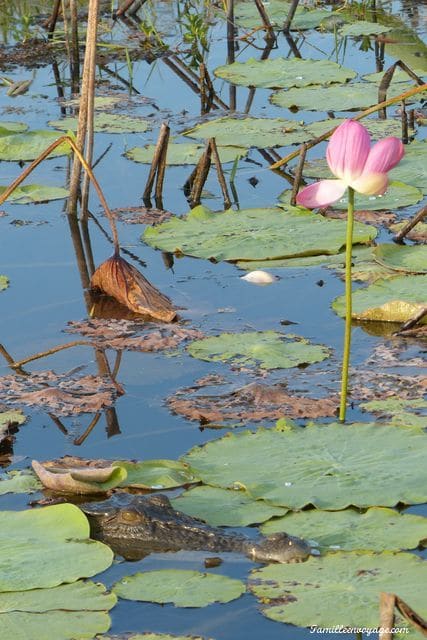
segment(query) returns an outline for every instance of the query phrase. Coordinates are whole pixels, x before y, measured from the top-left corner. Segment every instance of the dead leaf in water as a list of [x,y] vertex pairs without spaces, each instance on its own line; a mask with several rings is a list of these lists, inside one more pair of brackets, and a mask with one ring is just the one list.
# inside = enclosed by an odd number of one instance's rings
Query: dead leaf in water
[[154,352],[176,348],[182,341],[198,339],[204,336],[200,331],[175,324],[168,326],[135,322],[124,320],[89,319],[81,321],[70,321],[66,332],[73,333],[78,333],[93,340],[96,345],[103,348],[110,348],[118,350],[132,350],[146,352]]
[[94,289],[98,289],[117,300],[134,312],[144,315],[148,315],[165,322],[170,322],[176,318],[177,313],[168,297],[160,292],[134,267],[118,255],[113,255],[97,268],[91,279],[91,285]]
[[230,393],[222,395],[195,395],[194,388],[184,389],[168,399],[168,406],[172,411],[189,419],[202,421],[204,423],[220,423],[230,420],[238,420],[243,422],[270,419],[275,420],[285,416],[291,418],[314,418],[332,416],[336,414],[339,401],[338,396],[334,396],[326,398],[313,398],[290,395],[283,384],[269,386],[257,383],[252,383]]
[[62,416],[96,412],[113,404],[118,394],[116,386],[107,379],[91,375],[74,378],[66,374],[59,375],[52,371],[40,371],[27,376],[16,376],[12,374],[0,378],[0,390],[8,404],[22,404],[36,407]]
[[148,224],[150,225],[159,224],[172,217],[172,213],[166,210],[154,208],[149,208],[142,206],[135,206],[131,207],[124,207],[113,209],[112,212],[115,217],[121,221],[130,224]]
[[105,493],[109,490],[117,486],[126,479],[127,473],[125,469],[119,466],[99,468],[53,468],[47,469],[37,461],[33,459],[32,467],[39,479],[45,487],[54,491],[69,493],[84,494]]

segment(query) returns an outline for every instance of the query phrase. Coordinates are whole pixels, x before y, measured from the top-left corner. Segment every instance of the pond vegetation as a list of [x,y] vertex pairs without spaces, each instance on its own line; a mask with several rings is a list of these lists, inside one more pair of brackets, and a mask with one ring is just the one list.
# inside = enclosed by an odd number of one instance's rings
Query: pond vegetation
[[[309,639],[315,626],[333,628],[328,637],[376,637],[376,626],[397,627],[394,637],[420,638],[426,635],[427,453],[426,349],[427,305],[426,192],[426,4],[404,0],[326,1],[195,0],[22,0],[0,3],[0,328],[0,627],[2,636],[16,640],[67,640],[121,638],[153,640]],[[104,500],[113,493],[167,493],[174,508],[204,522],[253,536],[291,534],[309,541],[313,555],[304,563],[259,565],[233,552],[213,558],[204,550],[154,553],[131,563],[95,539],[79,503]],[[384,153],[373,166],[355,141],[341,138],[350,127]],[[346,321],[347,362],[341,375],[343,317]],[[377,186],[362,187],[364,162]],[[333,194],[318,193],[335,178]],[[122,512],[131,527],[132,513]]]

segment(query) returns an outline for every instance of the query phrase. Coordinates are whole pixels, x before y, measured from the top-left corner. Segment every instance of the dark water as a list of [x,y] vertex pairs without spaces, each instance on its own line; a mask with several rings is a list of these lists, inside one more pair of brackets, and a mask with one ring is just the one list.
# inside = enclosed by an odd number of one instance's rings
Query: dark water
[[[343,292],[343,282],[332,272],[323,268],[277,270],[280,280],[270,287],[254,287],[238,279],[241,274],[232,264],[214,264],[189,258],[176,260],[173,270],[166,270],[160,254],[139,242],[143,226],[122,224],[119,229],[121,243],[147,263],[144,275],[172,299],[193,326],[212,334],[230,330],[280,330],[280,319],[293,320],[296,333],[334,349],[336,367],[340,359],[343,323],[330,309],[331,300]],[[237,385],[239,374],[229,372],[226,367],[197,361],[184,353],[174,356],[124,352],[118,378],[127,392],[115,405],[120,433],[111,434],[104,416],[81,446],[72,443],[87,427],[92,416],[84,415],[62,420],[69,434],[64,435],[44,412],[25,410],[29,418],[16,437],[11,468],[27,467],[32,458],[43,460],[70,454],[91,458],[177,458],[193,446],[217,437],[219,432],[199,429],[197,424],[171,414],[164,404],[166,397],[207,373],[223,373]],[[9,276],[10,287],[0,294],[0,340],[16,360],[75,338],[63,332],[68,321],[87,317],[87,309],[62,201],[35,206],[2,205],[8,216],[0,218],[0,273]],[[133,64],[133,84],[140,94],[130,98],[128,114],[149,116],[153,125],[148,133],[119,135],[96,134],[95,159],[111,142],[113,147],[95,170],[111,208],[140,205],[148,169],[121,156],[127,148],[155,142],[160,121],[169,119],[174,135],[190,127],[199,115],[199,99],[160,59],[151,64],[140,60]],[[309,631],[269,621],[258,613],[255,599],[249,594],[232,603],[193,610],[121,601],[112,612],[112,632],[149,631],[203,635],[218,640],[270,638],[307,639],[314,636]],[[13,99],[0,92],[0,119],[25,121],[32,128],[45,128],[47,121],[61,116],[50,65],[35,69],[35,77],[28,93]],[[241,207],[272,206],[287,183],[273,173],[256,149],[247,155],[258,164],[241,161],[235,182]],[[108,585],[127,573],[156,568],[189,568],[203,570],[203,554],[187,553],[153,556],[137,563],[117,563],[99,578]],[[26,366],[26,370],[52,369],[62,373],[80,366],[82,374],[97,373],[94,349],[80,346]],[[166,174],[164,206],[178,215],[189,209],[181,187],[193,167],[170,167]],[[256,90],[250,114],[311,120],[324,118],[324,113],[299,112],[296,116],[268,104],[269,90]],[[182,39],[176,19],[176,3],[159,2],[152,14],[167,34],[166,41],[178,46]],[[302,57],[323,58],[331,54],[334,42],[330,34],[307,32],[299,44]],[[44,162],[29,181],[66,186],[68,160],[59,158]],[[349,42],[339,62],[363,74],[376,71],[374,51],[363,51]],[[383,3],[423,34],[426,11],[424,3]],[[208,65],[211,70],[226,61],[226,43],[223,23],[211,26]],[[353,329],[353,363],[362,363],[383,339],[368,334],[361,328]],[[232,554],[216,572],[244,579],[253,564]],[[92,224],[89,232],[97,265],[111,254],[110,244]],[[212,174],[205,188],[214,195],[203,203],[219,210],[222,206],[219,190]],[[2,163],[0,167],[1,184],[7,185],[20,171],[17,163]],[[26,508],[27,496],[2,496],[0,508]],[[281,35],[270,57],[288,56],[289,46]],[[4,74],[14,80],[29,78],[32,71],[18,67]],[[240,42],[239,60],[259,56],[260,52]],[[109,68],[125,78],[130,76],[125,62],[110,63]],[[243,110],[249,90],[237,87],[237,108]],[[229,85],[216,80],[214,84],[222,99],[228,101]],[[106,227],[96,196],[91,197],[91,209]],[[0,361],[0,376],[10,373],[5,361]],[[115,90],[126,92],[119,80],[110,80]],[[350,409],[348,419],[358,419],[362,414]],[[23,226],[11,225],[13,219],[31,223]],[[247,181],[253,176],[259,181],[255,189]],[[413,214],[417,207],[404,209],[404,217]],[[411,511],[426,514],[425,507],[413,507]],[[395,60],[386,55],[385,69]],[[121,34],[119,25],[113,29],[113,37]],[[152,104],[144,104],[140,97],[150,97]],[[66,65],[60,65],[61,72],[67,77]],[[316,154],[322,155],[324,147],[319,146]],[[261,37],[255,45],[264,46]],[[315,284],[321,279],[325,286]]]

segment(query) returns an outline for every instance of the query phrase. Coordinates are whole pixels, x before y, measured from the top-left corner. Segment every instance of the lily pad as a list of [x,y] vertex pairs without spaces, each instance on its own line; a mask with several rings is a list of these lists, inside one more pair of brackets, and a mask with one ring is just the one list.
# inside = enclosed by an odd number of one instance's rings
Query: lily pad
[[424,503],[427,498],[427,469],[425,462],[427,451],[427,437],[421,429],[361,423],[345,425],[334,423],[326,425],[315,425],[283,431],[259,429],[254,433],[247,431],[236,434],[232,433],[223,438],[193,449],[182,459],[195,467],[203,483],[225,488],[242,487],[255,499],[263,499],[274,505],[298,509],[310,504],[322,509],[339,510],[352,505],[364,508],[371,506],[393,506],[399,502],[410,504]]
[[[58,132],[47,130],[35,130],[26,132],[0,137],[0,160],[11,161],[28,161],[33,160],[37,157],[52,143],[59,138]],[[55,157],[70,154],[69,144],[63,143],[56,148],[48,157]]]
[[0,496],[9,493],[32,493],[42,489],[42,486],[34,474],[28,471],[11,471],[3,477],[0,477]]
[[0,275],[0,291],[5,290],[9,285],[9,280],[6,276],[2,275]]
[[190,130],[184,132],[183,135],[198,139],[208,139],[215,136],[217,144],[225,146],[232,141],[236,145],[249,148],[254,147],[260,148],[293,145],[307,141],[312,136],[298,123],[291,120],[267,118],[246,117],[242,118],[230,117],[225,117],[204,122]]
[[414,186],[421,190],[424,194],[427,194],[427,146],[426,142],[414,141],[409,145],[405,145],[405,154],[399,164],[389,174],[391,180],[398,180],[410,185]]
[[28,130],[28,125],[24,123],[19,122],[7,121],[0,121],[0,136],[11,135],[11,134],[20,133]]
[[178,497],[172,500],[173,507],[193,517],[199,518],[214,526],[229,526],[238,527],[261,523],[275,516],[282,516],[288,511],[282,507],[274,507],[261,500],[255,500],[242,490],[229,490],[207,486],[199,486],[185,492]]
[[[412,78],[402,69],[396,68],[393,74],[392,80],[392,84],[395,83],[412,82]],[[362,76],[363,80],[379,84],[383,78],[385,71],[380,71],[382,72],[378,72],[367,74]],[[421,68],[413,68],[412,71],[422,79],[426,76],[426,70]]]
[[116,604],[116,596],[106,593],[104,585],[80,581],[73,584],[61,585],[54,588],[23,591],[4,593],[0,593],[0,623],[3,637],[18,640],[27,640],[32,637],[41,640],[71,640],[77,637],[81,639],[91,639],[95,634],[107,631],[110,625],[110,618],[106,612]]
[[[330,220],[301,208],[284,205],[282,209],[250,209],[235,211],[231,209],[221,213],[215,213],[201,206],[195,208],[184,218],[173,218],[155,227],[147,228],[143,236],[144,242],[161,250],[207,259],[236,261],[241,260],[254,261],[337,253],[345,246],[346,224],[345,220]],[[354,243],[367,243],[375,237],[377,232],[374,227],[356,223],[354,230]]]
[[239,598],[246,590],[244,582],[221,575],[210,574],[187,570],[161,570],[141,573],[125,577],[114,585],[113,592],[121,598],[133,600],[163,603],[171,603],[179,607],[203,607],[215,602],[225,603]]
[[[172,166],[183,165],[195,165],[199,160],[206,147],[196,143],[169,143],[167,150],[167,164]],[[143,147],[135,147],[128,150],[124,155],[135,162],[149,164],[152,162],[155,145],[147,145]],[[233,162],[237,156],[244,157],[247,153],[247,148],[243,147],[225,146],[219,146],[218,151],[221,163]]]
[[2,569],[0,573],[0,591],[16,591],[57,586],[63,582],[73,582],[80,578],[94,575],[109,567],[113,559],[113,553],[110,548],[103,544],[89,539],[89,523],[81,511],[73,504],[60,504],[39,509],[19,512],[3,511],[0,523],[0,555],[2,559]]
[[[361,122],[367,129],[373,140],[377,140],[389,136],[401,137],[401,124],[400,120],[394,119],[381,120],[377,118],[364,118]],[[312,123],[305,125],[306,131],[310,134],[310,138],[315,138],[327,132],[333,128],[338,126],[345,120],[341,118],[336,118],[312,122]]]
[[422,540],[427,541],[427,518],[414,515],[403,515],[391,509],[385,508],[372,507],[362,514],[352,509],[332,512],[313,509],[296,513],[290,513],[284,517],[273,520],[264,524],[261,529],[265,535],[283,531],[293,535],[316,541],[322,549],[351,551],[356,550],[367,550],[378,551],[410,549],[416,548]]
[[263,332],[227,333],[192,342],[188,347],[188,351],[192,357],[211,362],[228,362],[235,366],[258,366],[262,369],[269,369],[288,368],[320,362],[329,357],[329,350],[321,345],[313,345],[306,340],[297,336],[281,334],[273,331]]
[[[352,319],[403,323],[412,318],[427,305],[427,276],[421,275],[406,275],[383,280],[379,280],[366,288],[360,289],[353,293],[353,300]],[[334,300],[332,307],[339,316],[345,317],[345,300],[343,295]],[[420,322],[427,325],[427,317]]]
[[316,60],[295,58],[291,59],[280,58],[261,60],[251,58],[244,62],[236,62],[216,68],[214,72],[216,76],[236,85],[251,87],[280,89],[280,88],[303,87],[314,84],[326,84],[346,82],[357,75],[354,71],[347,69],[336,63],[328,60]]
[[150,460],[139,462],[117,461],[113,463],[113,466],[118,465],[127,472],[127,478],[122,482],[122,486],[146,489],[168,489],[194,483],[199,481],[193,470],[187,464],[173,460],[160,459],[158,460]]
[[360,21],[359,21],[344,25],[339,31],[341,36],[357,37],[373,35],[377,35],[391,31],[392,28],[378,23],[379,22]]
[[394,395],[383,400],[375,400],[363,403],[358,406],[362,409],[384,417],[391,418],[392,423],[398,425],[406,424],[413,426],[417,426],[424,428],[426,423],[427,405],[427,401],[421,398],[409,399],[404,399]]
[[[94,131],[113,134],[130,133],[144,132],[149,128],[150,124],[148,120],[141,118],[128,116],[124,114],[96,113],[94,117]],[[77,131],[78,119],[73,117],[67,117],[60,120],[52,121],[48,122],[49,125],[62,131]]]
[[[427,614],[425,595],[420,585],[425,584],[427,579],[427,565],[421,558],[405,553],[394,554],[386,552],[380,554],[345,552],[326,555],[322,558],[311,558],[304,563],[287,565],[271,565],[251,572],[250,590],[263,602],[262,613],[271,619],[301,626],[334,627],[341,624],[344,628],[355,627],[378,628],[378,601],[380,592],[396,593],[424,618]],[[402,620],[396,619],[395,626],[402,627]],[[280,602],[280,598],[285,598],[285,602]]]
[[[343,111],[360,110],[378,103],[378,87],[372,84],[360,82],[356,83],[342,84],[323,87],[294,88],[286,91],[279,91],[272,94],[270,100],[274,105],[285,108],[298,107],[299,109],[311,111]],[[394,97],[398,95],[402,92],[401,86],[396,87],[392,86],[387,93],[388,98]]]
[[400,271],[412,273],[427,273],[427,245],[409,246],[384,243],[376,247],[374,251],[375,257],[379,262],[387,267]]
[[[423,194],[418,188],[398,181],[391,181],[384,195],[368,196],[357,193],[355,197],[355,208],[358,210],[394,210],[398,208],[409,206],[415,204],[423,199]],[[331,207],[335,209],[347,209],[347,197],[346,195]]]
[[[32,184],[16,188],[14,192],[9,196],[7,200],[14,203],[21,204],[37,203],[61,199],[67,198],[69,194],[69,190],[64,188],[44,185]],[[0,195],[5,191],[7,187],[3,186],[0,186]]]
[[[310,10],[305,7],[298,7],[291,24],[291,30],[304,30],[318,27],[324,19],[328,18],[332,15],[329,11],[322,9],[314,9]],[[235,8],[235,23],[247,29],[254,29],[261,26],[262,22],[259,12],[253,2],[237,2]],[[263,3],[271,24],[275,28],[282,28],[290,8],[290,3],[283,0],[270,0],[266,3]]]
[[12,410],[10,411],[0,412],[0,428],[9,426],[15,424],[20,425],[26,422],[26,417],[21,410]]

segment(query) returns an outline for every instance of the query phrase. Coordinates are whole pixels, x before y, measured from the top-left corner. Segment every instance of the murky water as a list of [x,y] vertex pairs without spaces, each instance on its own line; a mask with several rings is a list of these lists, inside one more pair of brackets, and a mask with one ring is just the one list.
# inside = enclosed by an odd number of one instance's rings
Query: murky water
[[[280,320],[292,320],[296,332],[316,342],[325,343],[335,351],[334,366],[339,366],[343,324],[330,308],[331,299],[342,293],[343,283],[332,271],[320,268],[276,270],[281,279],[270,287],[253,287],[238,278],[242,274],[232,265],[185,258],[176,260],[173,269],[166,269],[160,254],[139,242],[144,226],[120,224],[120,242],[148,264],[143,274],[183,309],[182,316],[206,333],[248,329],[280,330]],[[104,416],[80,447],[72,443],[88,426],[91,416],[84,415],[63,420],[67,433],[62,433],[46,413],[24,410],[31,417],[17,435],[10,468],[27,467],[32,458],[43,460],[70,454],[91,458],[177,458],[193,446],[218,437],[218,431],[200,430],[197,424],[170,413],[164,403],[166,397],[207,373],[224,373],[224,364],[213,365],[192,359],[184,353],[174,356],[124,352],[118,377],[127,393],[116,402],[117,428],[112,432]],[[39,205],[4,205],[7,216],[0,218],[0,273],[9,276],[10,287],[0,294],[0,340],[16,360],[74,338],[64,332],[68,321],[88,316],[69,227],[61,201]],[[188,128],[199,118],[200,100],[159,58],[150,64],[144,61],[133,62],[132,81],[138,93],[130,96],[128,113],[150,117],[151,130],[143,134],[96,134],[95,158],[112,145],[95,170],[111,207],[137,206],[140,202],[149,167],[126,160],[122,154],[128,148],[155,142],[161,121],[168,120],[175,135]],[[311,632],[267,620],[257,612],[255,599],[249,594],[234,603],[193,610],[121,601],[112,612],[112,632],[143,631],[196,634],[221,640],[248,640],[289,638],[308,639]],[[0,93],[0,119],[25,121],[31,128],[45,128],[47,121],[62,116],[51,66],[36,67],[34,80],[27,94],[12,98]],[[241,207],[272,206],[287,183],[272,172],[258,151],[251,149],[247,161],[241,160],[235,183]],[[152,568],[189,568],[203,570],[203,554],[185,552],[152,556],[137,563],[117,563],[99,578],[108,586],[124,574]],[[95,356],[92,348],[79,346],[26,366],[28,371],[48,368],[62,373],[79,366],[83,373],[97,373]],[[182,187],[193,167],[169,167],[165,178],[164,207],[177,215],[189,211]],[[182,35],[176,19],[177,3],[159,2],[149,13],[161,27],[167,42],[181,49]],[[302,57],[322,58],[334,55],[331,35],[310,31],[297,41]],[[295,116],[268,103],[269,90],[256,90],[250,114],[311,120],[324,118],[324,113],[300,112]],[[426,4],[406,2],[382,3],[418,31],[421,37],[425,31]],[[362,74],[376,71],[374,50],[362,51],[350,41],[338,61]],[[67,186],[67,159],[59,158],[42,163],[30,181]],[[209,30],[210,49],[206,57],[210,70],[227,61],[224,24],[216,20]],[[361,363],[382,340],[357,327],[353,334],[353,363]],[[252,563],[232,554],[216,572],[245,579]],[[112,252],[111,245],[92,223],[89,236],[97,265]],[[212,172],[205,189],[213,195],[203,202],[213,208],[222,209],[220,193]],[[251,47],[239,41],[238,60],[260,55],[264,42],[260,36]],[[0,163],[1,184],[6,185],[20,173],[18,163]],[[2,496],[0,508],[26,508],[26,496]],[[126,92],[124,84],[103,72],[99,93],[112,84],[115,91]],[[4,73],[14,81],[31,77],[32,70],[17,67]],[[282,35],[269,57],[287,56],[290,48]],[[122,78],[129,81],[129,69],[124,61],[107,65]],[[249,89],[237,87],[237,110],[244,111]],[[230,86],[216,79],[215,85],[220,97],[228,103]],[[90,207],[105,228],[109,228],[94,195]],[[111,35],[120,39],[127,30],[118,23]],[[226,376],[235,382],[248,380],[244,374],[230,373]],[[5,361],[0,361],[0,376],[10,372]],[[348,420],[358,419],[361,413],[350,409]],[[68,78],[65,63],[58,66],[64,79]],[[255,189],[248,181],[254,176],[258,181]],[[404,209],[409,217],[418,207]],[[386,56],[385,69],[395,60]],[[321,145],[315,152],[320,156],[324,149]],[[280,372],[271,377],[280,381]],[[423,507],[415,510],[427,514]]]

